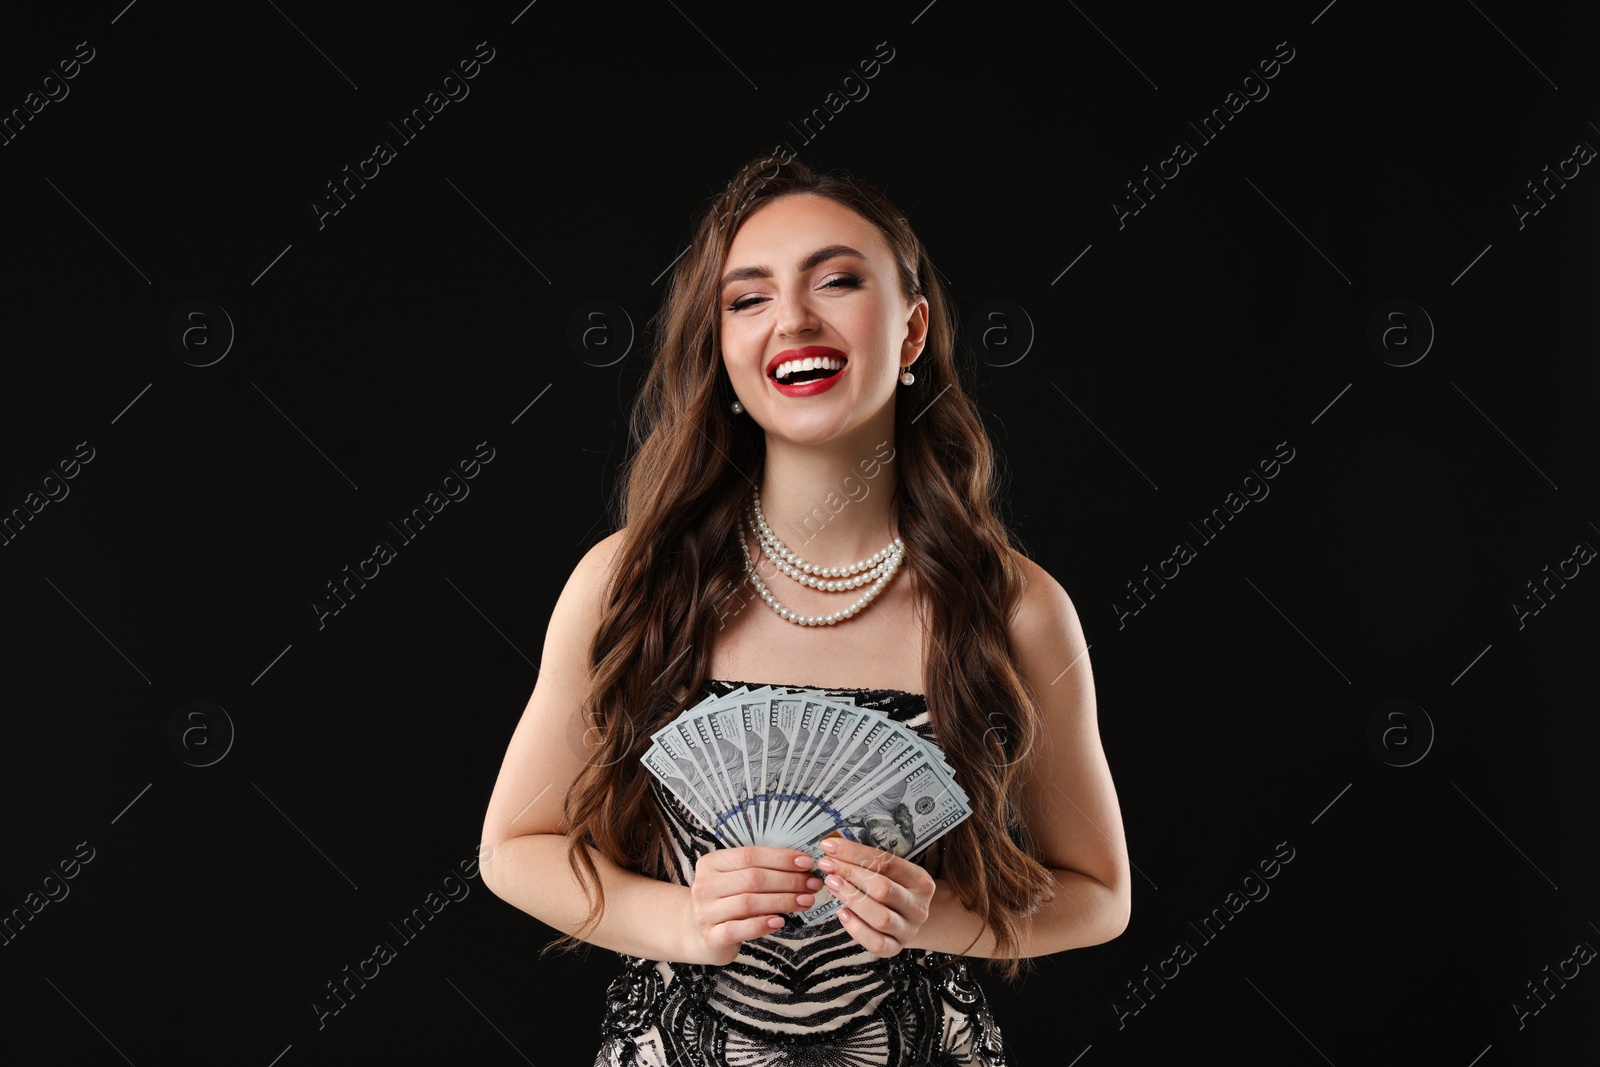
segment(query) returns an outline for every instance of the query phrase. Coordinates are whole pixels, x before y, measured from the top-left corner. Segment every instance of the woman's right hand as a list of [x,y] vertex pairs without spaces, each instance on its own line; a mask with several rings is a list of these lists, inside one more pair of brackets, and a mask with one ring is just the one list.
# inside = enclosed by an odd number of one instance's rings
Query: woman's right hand
[[781,914],[811,907],[823,882],[810,874],[815,864],[814,858],[799,850],[759,846],[714,849],[698,858],[690,894],[690,933],[697,962],[723,966],[737,958],[743,941],[766,935],[785,925]]

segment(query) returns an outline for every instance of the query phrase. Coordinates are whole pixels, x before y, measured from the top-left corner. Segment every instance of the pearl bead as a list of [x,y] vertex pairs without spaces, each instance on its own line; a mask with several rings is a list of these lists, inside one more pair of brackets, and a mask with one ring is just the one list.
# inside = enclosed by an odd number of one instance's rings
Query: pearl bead
[[902,565],[905,554],[904,541],[898,537],[870,557],[848,567],[820,567],[806,562],[773,535],[760,510],[758,491],[747,509],[746,524],[764,552],[784,574],[799,583],[827,592],[849,591],[871,582],[870,587],[849,607],[828,615],[810,616],[799,614],[784,607],[768,589],[757,572],[748,547],[741,537],[741,546],[746,558],[746,573],[763,601],[785,620],[804,626],[832,625],[855,616],[877,596]]

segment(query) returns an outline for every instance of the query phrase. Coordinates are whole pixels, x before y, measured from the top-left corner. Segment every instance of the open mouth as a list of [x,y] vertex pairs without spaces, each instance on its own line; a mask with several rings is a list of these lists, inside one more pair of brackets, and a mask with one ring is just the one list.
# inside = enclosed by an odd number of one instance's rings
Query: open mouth
[[842,370],[847,360],[833,357],[820,357],[789,361],[779,365],[774,371],[772,376],[777,383],[788,385],[795,385],[822,380],[833,377]]

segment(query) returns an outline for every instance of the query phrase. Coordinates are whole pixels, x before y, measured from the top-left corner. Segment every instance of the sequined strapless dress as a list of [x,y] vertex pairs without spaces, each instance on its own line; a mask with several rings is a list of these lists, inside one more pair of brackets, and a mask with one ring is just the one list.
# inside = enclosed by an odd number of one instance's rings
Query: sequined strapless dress
[[[1005,1067],[1001,1034],[963,957],[944,970],[934,968],[953,956],[908,948],[889,958],[876,957],[857,944],[835,918],[809,928],[791,914],[783,928],[744,943],[739,956],[726,966],[673,963],[620,955],[624,969],[609,985],[597,1067]],[[692,883],[696,860],[719,844],[657,780],[652,790],[671,830],[670,867],[655,876],[684,885]],[[923,695],[896,690],[838,689],[821,692],[853,696],[858,706],[877,709],[936,743]],[[722,695],[744,684],[753,689],[767,683],[711,680],[700,695]]]

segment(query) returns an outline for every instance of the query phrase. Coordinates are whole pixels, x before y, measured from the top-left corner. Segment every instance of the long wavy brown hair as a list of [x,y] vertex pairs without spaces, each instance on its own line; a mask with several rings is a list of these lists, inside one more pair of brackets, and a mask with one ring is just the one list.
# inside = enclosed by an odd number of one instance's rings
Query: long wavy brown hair
[[[727,416],[734,394],[720,355],[718,282],[734,234],[753,211],[774,199],[801,192],[830,198],[852,209],[880,229],[894,255],[901,292],[928,299],[929,331],[916,367],[916,390],[896,390],[894,458],[899,464],[891,517],[907,547],[905,561],[932,632],[922,682],[931,724],[974,812],[925,853],[926,862],[992,930],[997,942],[991,966],[1013,980],[1021,969],[1020,933],[1028,915],[1054,892],[1055,880],[1036,857],[1014,801],[1039,726],[1035,700],[1016,666],[1006,627],[1026,581],[1012,554],[1013,534],[997,517],[1002,470],[968,388],[971,362],[957,367],[955,322],[934,268],[903,214],[880,190],[849,176],[816,173],[801,162],[764,156],[747,163],[702,216],[651,323],[655,351],[630,418],[631,452],[618,485],[621,539],[591,651],[592,686],[581,709],[595,752],[564,800],[570,865],[591,903],[584,925],[546,946],[575,948],[605,908],[603,887],[585,842],[620,866],[661,877],[666,868],[668,831],[641,760],[651,735],[702,695],[723,605],[746,584],[740,515],[748,486],[758,482],[765,451],[763,430],[751,420]],[[925,411],[913,422],[906,405]]]

